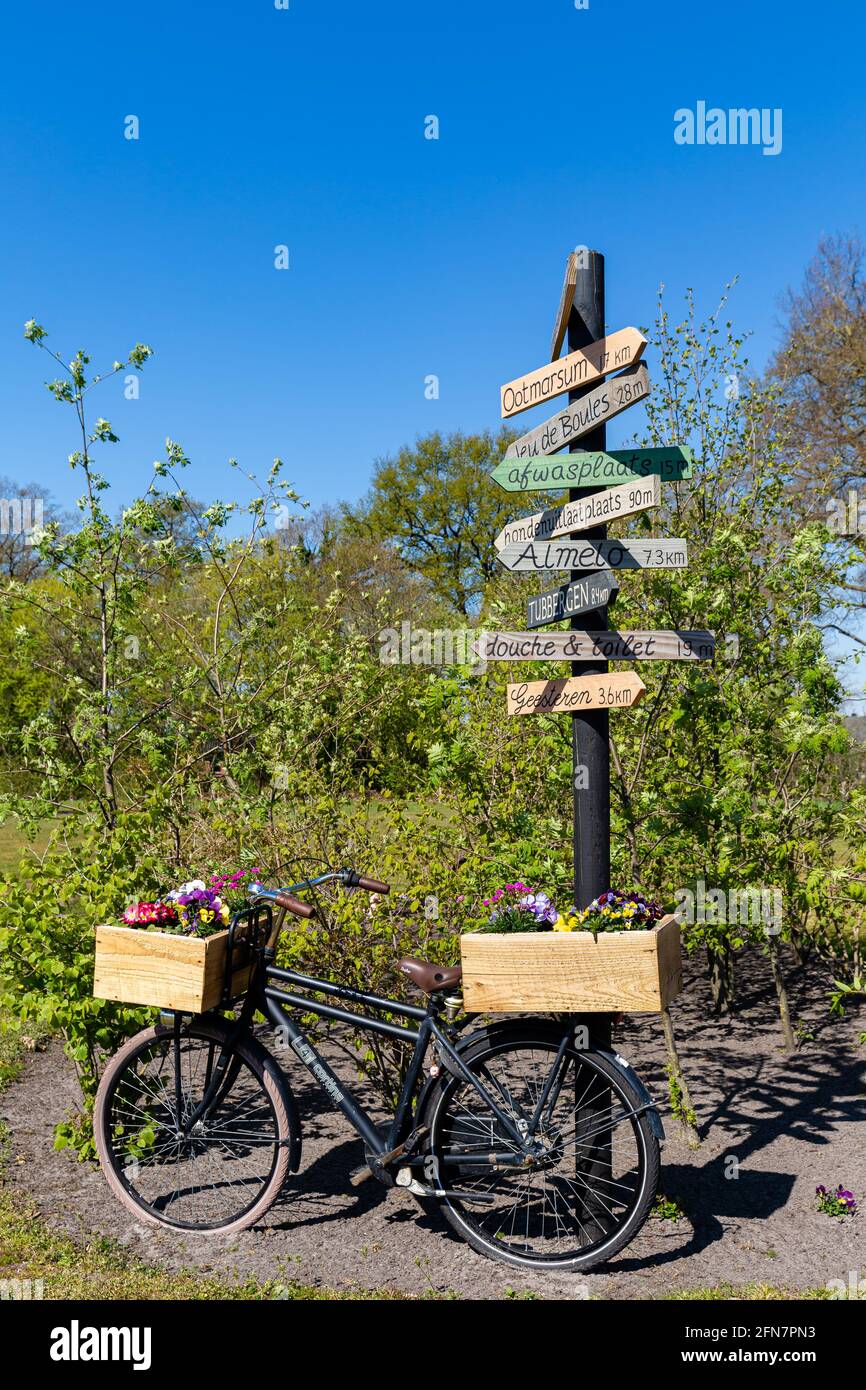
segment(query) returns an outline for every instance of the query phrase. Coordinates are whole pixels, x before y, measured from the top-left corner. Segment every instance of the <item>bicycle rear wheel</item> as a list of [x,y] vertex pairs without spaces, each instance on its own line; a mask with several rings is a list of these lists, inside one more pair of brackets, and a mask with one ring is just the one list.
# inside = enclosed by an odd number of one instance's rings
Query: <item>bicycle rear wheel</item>
[[554,1074],[562,1034],[541,1024],[526,1023],[484,1034],[460,1056],[518,1128],[529,1127],[541,1107],[537,1134],[543,1154],[532,1167],[517,1166],[519,1150],[469,1080],[444,1075],[426,1101],[424,1122],[430,1128],[430,1179],[449,1194],[441,1199],[441,1210],[454,1229],[478,1251],[508,1264],[545,1269],[588,1269],[612,1257],[632,1239],[647,1217],[658,1187],[659,1143],[643,1106],[646,1100],[624,1067],[594,1050],[579,1051],[570,1041]]
[[222,1020],[197,1018],[176,1039],[172,1028],[150,1027],[132,1038],[111,1060],[101,1080],[95,1105],[94,1130],[101,1167],[114,1194],[140,1220],[187,1231],[232,1233],[249,1227],[265,1213],[278,1195],[300,1136],[290,1113],[276,1063],[251,1039],[241,1036],[231,1046],[224,1075],[214,1103],[186,1134],[189,1120],[200,1103],[223,1053],[229,1029]]

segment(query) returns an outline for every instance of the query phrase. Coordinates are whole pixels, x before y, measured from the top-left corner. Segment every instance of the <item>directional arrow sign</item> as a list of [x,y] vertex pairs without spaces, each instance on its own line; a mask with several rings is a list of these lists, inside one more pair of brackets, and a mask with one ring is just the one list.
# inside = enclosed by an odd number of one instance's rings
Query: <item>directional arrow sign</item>
[[527,605],[527,627],[535,628],[583,613],[594,611],[605,606],[618,591],[619,585],[613,573],[607,570],[592,574],[573,582],[529,599]]
[[560,394],[589,384],[598,378],[637,362],[647,345],[647,340],[632,326],[606,336],[589,345],[501,386],[501,416],[507,418],[549,400]]
[[489,475],[506,491],[553,491],[564,487],[611,486],[650,476],[658,476],[661,481],[674,481],[692,476],[692,455],[688,448],[673,447],[618,451],[612,453],[583,451],[546,457],[522,459],[505,457]]
[[566,332],[574,297],[578,269],[581,263],[581,258],[587,254],[583,251],[577,251],[569,254],[559,306],[551,342],[550,359],[554,360],[558,357]]
[[472,644],[476,655],[486,661],[522,661],[545,660],[557,661],[646,660],[711,660],[715,653],[715,635],[707,631],[612,631],[578,631],[543,634],[532,632],[485,632]]
[[[582,485],[615,485],[633,478],[640,478],[656,475],[663,481],[675,481],[692,476],[693,455],[688,447],[662,447],[616,451],[608,456],[612,463],[603,459],[596,463],[588,462],[581,472]],[[592,460],[594,455],[589,455],[587,459]]]
[[507,710],[510,715],[518,715],[563,712],[571,713],[578,710],[595,709],[627,708],[637,704],[646,692],[646,686],[635,671],[598,675],[588,675],[557,679],[507,684]]
[[500,550],[517,541],[559,538],[622,517],[633,515],[660,503],[660,481],[656,475],[640,481],[629,483],[590,495],[509,523],[501,531],[494,542],[496,549]]
[[609,566],[615,569],[642,569],[647,568],[680,569],[688,566],[687,544],[684,539],[620,540],[579,540],[514,541],[497,553],[497,559],[509,570],[531,572],[557,570],[575,571],[601,569]]
[[553,453],[605,422],[648,395],[650,390],[649,376],[645,364],[640,363],[590,390],[578,400],[512,443],[506,452],[505,459],[533,457]]

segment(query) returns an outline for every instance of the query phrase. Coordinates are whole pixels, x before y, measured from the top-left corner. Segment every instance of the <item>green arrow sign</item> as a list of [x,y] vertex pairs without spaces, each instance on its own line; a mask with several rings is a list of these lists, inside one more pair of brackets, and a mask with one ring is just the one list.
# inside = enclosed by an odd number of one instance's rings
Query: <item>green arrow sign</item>
[[530,458],[504,458],[489,475],[505,490],[511,492],[543,491],[586,486],[610,486],[653,475],[659,476],[662,481],[674,481],[692,476],[693,457],[690,449],[683,447],[670,447],[616,451],[611,453],[587,451]]

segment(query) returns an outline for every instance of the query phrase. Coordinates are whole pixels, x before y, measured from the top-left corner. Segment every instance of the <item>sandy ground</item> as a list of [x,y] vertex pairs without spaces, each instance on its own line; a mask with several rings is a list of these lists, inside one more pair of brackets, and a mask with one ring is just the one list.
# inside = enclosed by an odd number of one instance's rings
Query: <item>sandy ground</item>
[[[653,1298],[670,1291],[722,1284],[769,1283],[796,1291],[866,1272],[866,1048],[857,1041],[866,1024],[864,1013],[830,1021],[824,992],[790,974],[792,1008],[803,1038],[797,1054],[787,1058],[781,1051],[772,987],[760,957],[752,957],[737,1016],[728,1022],[712,1019],[699,961],[689,965],[686,989],[675,1006],[675,1023],[703,1139],[700,1150],[689,1151],[664,1105],[667,1140],[663,1150],[662,1188],[687,1214],[677,1223],[653,1219],[625,1251],[597,1272],[569,1276],[526,1273],[480,1257],[410,1199],[369,1182],[358,1190],[347,1187],[348,1173],[362,1161],[361,1146],[340,1115],[327,1109],[299,1063],[291,1069],[304,1123],[304,1163],[262,1225],[233,1238],[185,1237],[138,1228],[111,1196],[100,1174],[52,1147],[52,1128],[74,1102],[75,1083],[70,1066],[57,1046],[31,1057],[21,1079],[0,1096],[0,1113],[12,1128],[11,1181],[34,1196],[48,1222],[79,1237],[95,1231],[112,1236],[146,1259],[168,1266],[344,1287],[392,1287],[416,1293],[431,1289],[465,1298],[503,1297],[509,1289],[554,1298]],[[663,1044],[658,1020],[645,1016],[631,1018],[616,1031],[615,1043],[658,1097],[666,1096]],[[829,1188],[842,1181],[863,1202],[863,1213],[839,1222],[815,1210],[814,1189],[822,1181]]]

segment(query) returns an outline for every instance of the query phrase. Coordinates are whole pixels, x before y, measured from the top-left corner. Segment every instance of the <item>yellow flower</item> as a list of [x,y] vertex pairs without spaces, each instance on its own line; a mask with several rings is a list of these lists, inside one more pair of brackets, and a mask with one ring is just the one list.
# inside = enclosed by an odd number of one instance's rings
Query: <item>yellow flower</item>
[[573,914],[565,915],[560,912],[553,926],[553,930],[566,932],[574,930],[576,920]]

